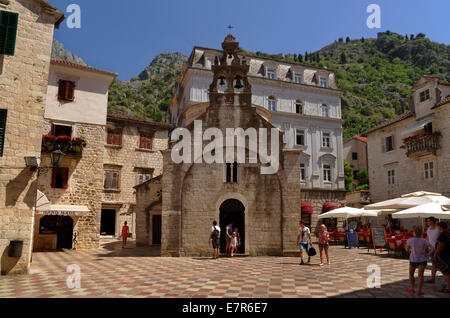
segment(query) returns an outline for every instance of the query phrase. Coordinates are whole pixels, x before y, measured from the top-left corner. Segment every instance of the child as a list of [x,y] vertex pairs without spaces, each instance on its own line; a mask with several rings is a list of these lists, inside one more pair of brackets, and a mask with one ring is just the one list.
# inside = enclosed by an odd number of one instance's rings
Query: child
[[[424,272],[427,265],[427,259],[430,254],[434,252],[434,247],[430,244],[428,240],[422,238],[422,227],[416,227],[414,231],[415,236],[407,240],[406,245],[407,243],[406,250],[410,252],[410,261],[409,274],[410,284],[411,288],[406,288],[406,292],[415,293],[414,286],[415,288],[415,279],[414,277],[416,268],[419,268],[418,296],[424,295],[422,289],[424,278]],[[430,250],[428,253],[428,248]]]
[[329,254],[328,255],[329,241],[329,233],[326,227],[323,223],[320,228],[319,237],[319,241],[320,259],[321,261],[320,266],[324,266],[323,257],[323,251],[325,251],[325,253],[327,260],[328,265],[330,265]]
[[233,234],[231,240],[231,256],[232,258],[235,252],[236,252],[237,244],[237,237],[236,232],[233,232]]

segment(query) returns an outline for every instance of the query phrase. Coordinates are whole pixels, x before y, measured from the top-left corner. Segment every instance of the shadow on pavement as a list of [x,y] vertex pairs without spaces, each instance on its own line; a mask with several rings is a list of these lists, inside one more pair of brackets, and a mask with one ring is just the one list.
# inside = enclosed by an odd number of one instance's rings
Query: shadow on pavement
[[101,243],[101,251],[96,255],[99,257],[160,257],[161,253],[161,246],[146,246],[140,247],[142,246],[137,247],[135,241],[128,241],[126,248],[122,248],[122,241],[111,241],[113,242]]
[[[401,298],[441,298],[445,299],[450,298],[450,294],[440,292],[444,283],[443,277],[436,277],[436,284],[430,284],[424,283],[423,290],[426,295],[420,296],[417,295],[417,287],[418,279],[416,274],[416,293],[412,294],[404,290],[410,286],[409,279],[399,281],[394,283],[384,284],[381,285],[381,288],[367,288],[365,289],[330,297],[331,298]],[[430,278],[425,275],[425,282]]]

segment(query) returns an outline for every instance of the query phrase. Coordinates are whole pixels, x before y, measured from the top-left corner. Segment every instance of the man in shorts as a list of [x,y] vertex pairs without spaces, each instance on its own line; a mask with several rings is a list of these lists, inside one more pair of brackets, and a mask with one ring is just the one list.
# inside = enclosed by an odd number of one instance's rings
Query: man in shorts
[[220,241],[220,232],[221,230],[216,221],[214,221],[211,230],[209,242],[209,245],[212,246],[214,250],[214,254],[213,259],[217,259],[219,257]]
[[[312,246],[312,241],[311,237],[310,230],[304,223],[305,222],[301,221],[299,223],[299,228],[297,240],[297,244],[299,247],[300,251],[300,255],[301,261],[300,265],[304,265],[305,264],[303,260],[303,250],[305,250],[306,254],[308,254],[309,246]],[[308,255],[308,263],[310,263],[310,258]]]
[[[436,224],[437,220],[433,217],[429,217],[427,221],[428,228],[427,231],[427,238],[431,245],[435,248],[437,247],[437,241],[440,234],[439,230]],[[435,262],[433,261],[434,253],[430,253],[430,260],[432,263],[431,279],[426,282],[427,283],[431,283],[431,284],[435,283],[436,274],[437,270]]]

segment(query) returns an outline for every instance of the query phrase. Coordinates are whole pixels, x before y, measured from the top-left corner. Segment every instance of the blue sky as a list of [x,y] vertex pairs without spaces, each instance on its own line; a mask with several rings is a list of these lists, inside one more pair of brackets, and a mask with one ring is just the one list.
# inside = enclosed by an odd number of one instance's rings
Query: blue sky
[[[273,53],[300,53],[317,50],[341,37],[362,38],[376,37],[377,32],[388,30],[402,34],[416,34],[423,31],[431,40],[441,43],[450,44],[448,16],[450,9],[450,1],[446,0],[265,0],[97,0],[48,0],[54,5],[64,12],[70,3],[78,4],[81,8],[81,29],[69,29],[65,21],[55,33],[55,38],[62,42],[65,47],[81,57],[90,65],[119,73],[119,79],[127,80],[138,75],[151,61],[158,54],[164,52],[181,52],[188,56],[194,45],[216,48],[220,48],[220,44],[228,32],[227,25],[234,25],[233,33],[244,49]],[[366,25],[367,16],[366,9],[370,3],[377,3],[381,8],[381,29],[369,29]]]

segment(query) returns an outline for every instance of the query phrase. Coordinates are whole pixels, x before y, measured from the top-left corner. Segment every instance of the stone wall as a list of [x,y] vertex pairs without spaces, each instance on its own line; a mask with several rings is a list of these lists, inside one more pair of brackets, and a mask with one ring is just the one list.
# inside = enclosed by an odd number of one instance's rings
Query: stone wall
[[[68,189],[55,189],[51,187],[52,170],[43,174],[39,179],[39,190],[45,194],[52,204],[57,205],[83,205],[88,206],[91,211],[88,215],[84,215],[77,218],[73,228],[78,232],[78,241],[77,248],[81,249],[86,248],[95,248],[99,246],[101,202],[103,187],[103,167],[105,127],[100,125],[82,124],[78,123],[73,126],[74,133],[78,136],[86,137],[87,143],[81,156],[73,155],[66,155],[60,167],[69,168],[69,172]],[[51,167],[51,161],[50,154],[42,153],[42,166],[47,167]],[[46,120],[46,126],[45,133],[49,132],[51,128],[51,123]],[[37,221],[35,227],[38,227]]]
[[[319,231],[320,225],[323,224],[323,220],[319,220],[318,217],[322,212],[323,206],[326,202],[332,202],[336,203],[340,207],[346,204],[346,191],[338,191],[316,190],[312,190],[302,189],[302,193],[301,195],[302,201],[307,201],[312,205],[313,209],[313,214],[311,217],[311,233],[313,234]],[[338,224],[337,222],[338,229],[343,229],[342,224],[343,219],[338,219]],[[315,235],[312,235],[313,239],[315,239]]]
[[[260,164],[238,164],[238,183],[227,183],[225,175],[226,171],[224,164],[175,164],[171,159],[170,151],[164,152],[164,168],[162,192],[162,256],[210,256],[212,251],[208,244],[211,225],[214,220],[220,221],[220,207],[225,200],[232,199],[240,201],[245,206],[245,253],[253,256],[266,255],[282,255],[296,250],[296,239],[300,209],[300,157],[298,151],[280,151],[279,158],[281,162],[278,173],[271,175],[262,175],[260,169]],[[258,128],[262,127],[271,129],[271,125],[256,113],[255,108],[240,106],[214,107],[210,106],[205,114],[199,119],[203,121],[204,128],[215,127],[221,129],[224,136],[226,127]],[[224,228],[224,224],[219,225]]]
[[[19,12],[19,18],[15,52],[15,56],[0,56],[0,107],[8,109],[4,150],[3,155],[0,159],[0,243],[1,275],[8,274],[27,273],[29,268],[31,253],[31,243],[33,223],[33,209],[36,193],[36,173],[25,167],[24,156],[31,156],[40,157],[43,118],[47,87],[49,66],[55,17],[43,11],[40,1],[19,1],[11,0],[7,6],[0,5],[0,10]],[[18,259],[8,257],[8,250],[11,240],[19,239],[24,241],[22,257]]]
[[161,177],[158,177],[136,186],[136,242],[137,246],[148,246],[153,245],[152,237],[153,231],[153,215],[161,215],[161,209],[162,201],[161,192],[162,190]]
[[120,185],[118,190],[103,190],[102,201],[104,208],[111,208],[116,209],[119,215],[116,226],[116,235],[120,237],[120,228],[126,220],[130,228],[130,232],[136,237],[136,229],[134,228],[136,207],[136,192],[134,188],[139,182],[138,175],[140,169],[153,169],[153,178],[162,174],[163,166],[161,151],[167,149],[168,145],[168,129],[156,129],[153,141],[153,149],[149,150],[139,148],[140,130],[145,129],[152,129],[151,124],[145,125],[138,123],[132,124],[119,121],[108,121],[107,126],[111,128],[122,128],[122,141],[120,146],[110,145],[106,145],[106,134],[104,141],[105,154],[104,165],[115,166],[120,172],[119,181]]

